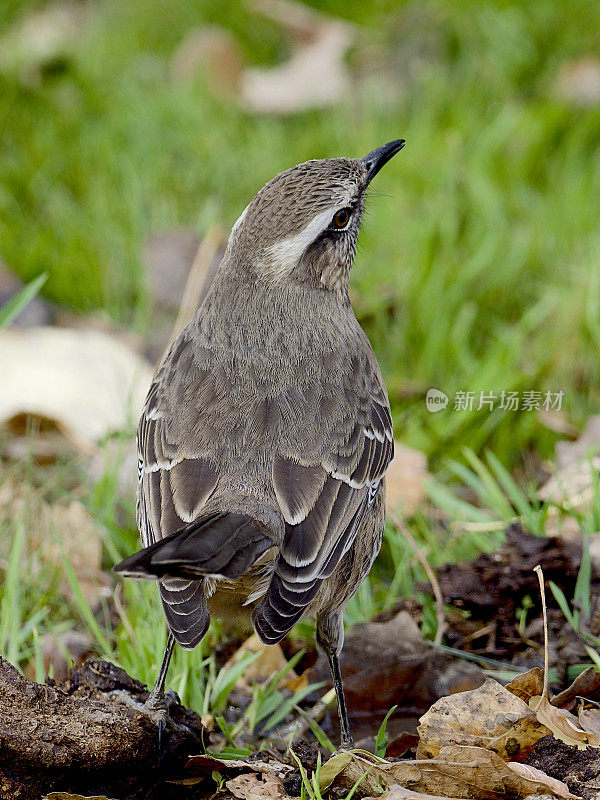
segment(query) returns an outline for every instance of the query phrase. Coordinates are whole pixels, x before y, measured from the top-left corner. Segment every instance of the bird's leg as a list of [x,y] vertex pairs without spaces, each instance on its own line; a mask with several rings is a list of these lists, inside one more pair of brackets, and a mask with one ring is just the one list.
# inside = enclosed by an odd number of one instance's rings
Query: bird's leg
[[158,746],[160,752],[162,745],[162,741],[165,729],[169,721],[168,705],[164,690],[167,674],[175,642],[173,634],[169,631],[166,645],[160,670],[155,684],[144,705],[144,711],[156,722],[158,729]]
[[340,723],[341,736],[340,749],[350,749],[354,748],[354,743],[350,728],[347,711],[342,679],[339,665],[339,661],[337,653],[330,653],[328,657],[334,685],[337,700]]
[[164,653],[162,662],[156,682],[146,701],[145,706],[150,710],[157,709],[165,705],[164,696],[164,688],[167,674],[175,642],[173,634],[169,630],[166,647]]
[[350,728],[339,662],[339,655],[343,645],[344,635],[342,613],[336,612],[323,615],[317,618],[317,630],[316,637],[317,643],[327,656],[330,666],[337,701],[340,723],[341,738],[340,749],[351,749],[355,747]]

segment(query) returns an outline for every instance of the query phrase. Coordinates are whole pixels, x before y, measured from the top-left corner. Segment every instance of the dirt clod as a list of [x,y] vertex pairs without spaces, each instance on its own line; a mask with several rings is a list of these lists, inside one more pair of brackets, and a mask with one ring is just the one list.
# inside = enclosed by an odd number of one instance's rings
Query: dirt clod
[[579,750],[574,746],[568,745],[556,739],[552,736],[547,736],[536,742],[527,760],[528,764],[542,770],[551,777],[559,779],[566,783],[572,793],[588,800],[599,797],[600,788],[600,751],[595,748]]

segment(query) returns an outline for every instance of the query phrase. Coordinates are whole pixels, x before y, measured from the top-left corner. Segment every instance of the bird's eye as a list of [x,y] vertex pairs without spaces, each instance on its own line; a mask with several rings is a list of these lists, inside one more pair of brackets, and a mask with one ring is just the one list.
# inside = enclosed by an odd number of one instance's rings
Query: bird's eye
[[332,226],[336,229],[340,230],[345,228],[348,224],[350,219],[351,213],[351,208],[344,208],[335,213],[332,222]]

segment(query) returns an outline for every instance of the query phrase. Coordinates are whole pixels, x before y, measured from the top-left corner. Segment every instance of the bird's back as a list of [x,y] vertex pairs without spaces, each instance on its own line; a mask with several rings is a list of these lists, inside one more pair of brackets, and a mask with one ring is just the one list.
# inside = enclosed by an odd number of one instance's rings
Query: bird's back
[[[204,599],[232,614],[251,609],[270,591],[278,596],[279,607],[289,612],[289,596],[284,585],[302,585],[303,591],[292,598],[301,601],[285,624],[310,604],[323,580],[348,549],[364,511],[379,483],[392,454],[391,421],[386,391],[375,359],[345,297],[336,297],[334,310],[315,304],[310,294],[298,288],[274,304],[263,287],[232,294],[226,277],[218,279],[198,314],[173,344],[157,372],[139,426],[140,481],[138,495],[138,523],[145,546],[187,529],[211,514],[246,514],[261,526],[266,540],[259,564],[250,563],[242,576],[229,577],[206,571],[202,592],[181,573],[164,578],[161,590],[169,614],[186,611],[186,625],[196,602],[204,615]],[[302,306],[301,319],[290,310]],[[223,546],[218,536],[212,541],[215,548]],[[333,327],[327,323],[334,315],[339,322]],[[201,534],[208,540],[208,527]]]

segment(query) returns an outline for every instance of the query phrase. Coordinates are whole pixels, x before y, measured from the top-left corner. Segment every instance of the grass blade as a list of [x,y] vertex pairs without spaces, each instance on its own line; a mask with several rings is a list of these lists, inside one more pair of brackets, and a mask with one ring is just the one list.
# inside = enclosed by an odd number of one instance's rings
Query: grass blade
[[11,323],[32,300],[37,294],[47,278],[47,274],[43,273],[26,285],[14,296],[4,304],[0,310],[0,330]]

